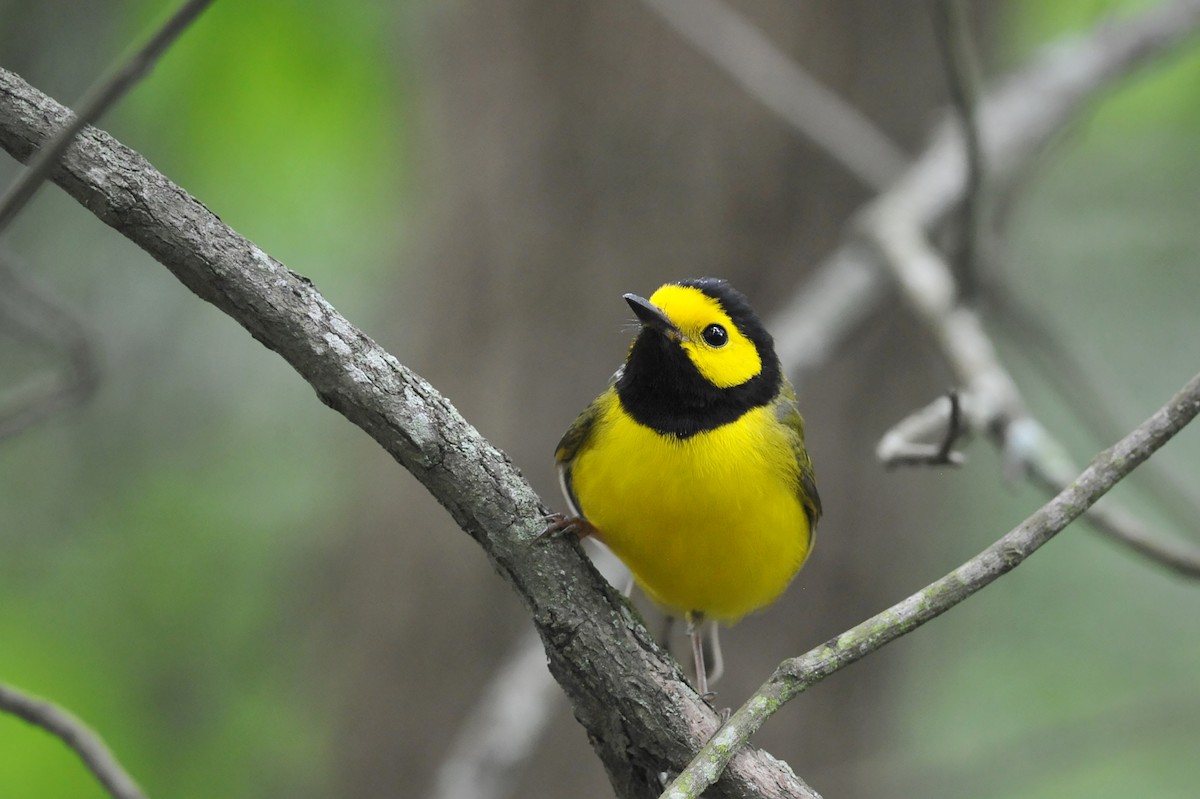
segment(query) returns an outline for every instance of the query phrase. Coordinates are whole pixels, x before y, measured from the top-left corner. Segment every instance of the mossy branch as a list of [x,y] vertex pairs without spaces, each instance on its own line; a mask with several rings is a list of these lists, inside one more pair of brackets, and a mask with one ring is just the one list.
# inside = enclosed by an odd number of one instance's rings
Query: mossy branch
[[936,582],[805,654],[782,663],[772,675],[729,720],[663,794],[664,799],[694,799],[718,779],[723,769],[767,719],[792,699],[826,677],[930,621],[1012,570],[1068,525],[1196,417],[1200,410],[1200,374],[1196,375],[1158,411],[1111,448],[1101,452],[1075,480],[1041,508],[986,549]]

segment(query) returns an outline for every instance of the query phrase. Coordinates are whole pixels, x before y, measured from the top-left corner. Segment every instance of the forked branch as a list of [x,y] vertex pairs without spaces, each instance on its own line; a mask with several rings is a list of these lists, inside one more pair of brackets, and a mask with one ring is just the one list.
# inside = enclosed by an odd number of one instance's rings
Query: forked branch
[[722,770],[770,716],[792,699],[826,677],[930,621],[1012,570],[1079,516],[1196,417],[1200,410],[1200,377],[1199,373],[1159,410],[1111,448],[1101,452],[1075,480],[1041,508],[978,555],[925,588],[800,657],[785,661],[732,717],[662,795],[666,799],[695,799],[720,776]]

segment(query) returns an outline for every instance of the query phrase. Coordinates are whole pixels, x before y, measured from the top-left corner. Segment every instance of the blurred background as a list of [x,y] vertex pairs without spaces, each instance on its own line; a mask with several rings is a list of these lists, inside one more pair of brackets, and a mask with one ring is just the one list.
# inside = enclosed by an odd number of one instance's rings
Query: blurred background
[[[558,506],[551,456],[557,438],[622,360],[628,335],[622,295],[685,276],[728,276],[769,316],[839,240],[846,217],[871,194],[639,4],[266,2],[215,3],[103,126],[288,267],[308,276],[343,314],[436,386]],[[317,397],[284,363],[60,191],[48,186],[8,232],[21,275],[71,310],[94,354],[99,388],[86,403],[0,442],[0,680],[62,703],[97,728],[151,797],[416,797],[430,795],[438,762],[528,620],[478,549],[400,467]],[[755,738],[827,797],[1193,797],[1200,768],[1200,587],[1146,564],[1077,524],[1025,565],[950,614],[825,682],[784,710]],[[1120,85],[1031,166],[1005,216],[1004,240],[988,275],[1060,341],[1066,357],[1047,370],[1010,312],[990,316],[1003,353],[1041,418],[1084,460],[1148,415],[1197,370],[1200,335],[1200,47],[1189,47]],[[799,390],[826,511],[814,557],[781,603],[726,632],[721,702],[737,706],[775,667],[946,573],[1009,529],[1044,501],[1036,490],[1004,481],[995,451],[975,441],[965,470],[881,470],[872,449],[886,428],[945,389],[950,376],[917,323],[893,299]],[[773,1],[735,4],[775,43],[911,153],[918,152],[948,97],[926,3]],[[0,64],[67,104],[174,9],[158,1],[1,0]],[[1045,42],[1147,2],[966,3],[985,76],[1002,75]],[[0,797],[102,797],[102,791],[54,738],[0,715]],[[612,793],[564,699],[557,697],[549,732],[518,776],[514,795],[604,797]],[[0,401],[60,369],[64,357],[0,318]],[[1123,484],[1114,494],[1161,532],[1200,542],[1200,523],[1159,498],[1162,471]],[[1196,494],[1200,433],[1190,428],[1154,459]],[[1108,408],[1117,426],[1099,433],[1085,422],[1092,409]],[[7,184],[18,168],[2,156],[0,178]]]

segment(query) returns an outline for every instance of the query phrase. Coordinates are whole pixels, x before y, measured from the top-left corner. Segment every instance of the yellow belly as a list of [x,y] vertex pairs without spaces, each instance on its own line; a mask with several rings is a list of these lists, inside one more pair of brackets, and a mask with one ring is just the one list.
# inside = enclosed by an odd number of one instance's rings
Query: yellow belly
[[811,539],[808,520],[798,498],[796,461],[786,432],[775,421],[770,407],[753,409],[734,423],[681,440],[660,435],[622,414],[614,400],[601,415],[587,445],[577,454],[571,466],[572,486],[582,513],[597,530],[601,539],[628,565],[640,587],[654,600],[676,616],[697,610],[712,618],[733,621],[776,600],[807,558]]

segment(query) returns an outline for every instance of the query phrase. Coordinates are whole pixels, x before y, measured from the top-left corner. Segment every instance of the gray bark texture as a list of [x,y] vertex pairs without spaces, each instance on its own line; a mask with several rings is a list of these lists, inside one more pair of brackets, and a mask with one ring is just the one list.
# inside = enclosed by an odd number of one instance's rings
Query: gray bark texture
[[[500,4],[469,2],[444,5],[421,37],[423,105],[417,243],[389,289],[398,311],[378,337],[444,393],[519,465],[542,496],[561,510],[551,459],[556,440],[619,365],[629,341],[624,291],[646,295],[666,280],[707,275],[729,278],[767,318],[843,235],[843,222],[872,193],[637,2],[575,5],[525,1]],[[485,564],[448,535],[429,535],[445,521],[417,490],[382,474],[368,479],[360,504],[372,509],[341,556],[336,653],[364,652],[347,706],[343,780],[369,796],[425,779],[451,739],[443,720],[466,716],[524,621],[522,612],[496,591]],[[841,632],[912,588],[907,569],[938,545],[908,509],[931,505],[945,488],[937,474],[886,475],[866,456],[887,424],[928,399],[929,385],[943,386],[914,323],[887,306],[837,359],[801,387],[801,406],[827,507],[813,557],[779,604],[723,633],[728,670],[718,685],[717,705],[737,705],[783,659]],[[924,8],[904,4],[768,2],[736,5],[772,42],[912,153],[922,145],[944,97],[944,81]],[[870,790],[870,776],[856,764],[876,751],[888,737],[894,682],[905,666],[903,651],[879,653],[772,720],[756,739],[827,796],[851,797]],[[523,796],[612,795],[575,722],[563,709],[513,794]],[[659,630],[654,609],[639,602],[652,631]],[[399,684],[422,687],[389,703]],[[685,639],[677,636],[672,649],[686,663]]]
[[[137,154],[100,130],[89,127],[67,153],[52,179],[104,222],[143,248],[195,293],[236,320],[261,343],[281,355],[314,388],[321,400],[364,430],[428,489],[467,533],[480,542],[494,567],[523,598],[546,646],[550,663],[621,796],[657,795],[660,771],[680,768],[716,727],[717,718],[681,680],[677,666],[665,659],[623,600],[604,584],[576,545],[560,539],[539,545],[532,542],[546,508],[505,455],[482,438],[442,395],[339,315],[311,284],[246,240]],[[0,145],[23,162],[67,120],[69,111],[9,72],[0,69]],[[762,752],[746,752],[717,791],[716,796],[804,796],[809,791],[785,766]]]

